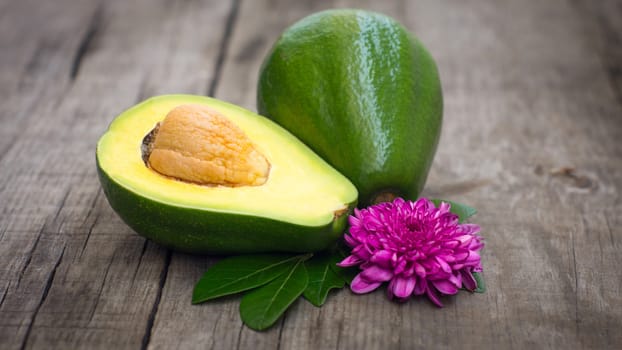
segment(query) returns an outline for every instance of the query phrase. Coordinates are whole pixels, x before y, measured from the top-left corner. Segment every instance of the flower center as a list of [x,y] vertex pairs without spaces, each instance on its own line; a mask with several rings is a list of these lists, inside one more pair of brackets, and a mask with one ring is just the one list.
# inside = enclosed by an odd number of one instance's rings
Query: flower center
[[424,226],[421,222],[417,221],[412,221],[414,222],[410,222],[406,223],[406,226],[408,230],[412,233],[420,233],[423,231],[424,227]]

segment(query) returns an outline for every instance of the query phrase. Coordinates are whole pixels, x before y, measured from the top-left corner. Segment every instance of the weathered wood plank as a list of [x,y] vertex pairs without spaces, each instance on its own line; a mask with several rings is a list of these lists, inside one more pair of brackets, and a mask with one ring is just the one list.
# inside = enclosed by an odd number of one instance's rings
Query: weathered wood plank
[[[0,339],[5,348],[21,348],[32,329],[31,323],[49,293],[49,289],[64,255],[65,238],[52,230],[51,226],[69,195],[68,181],[57,176],[48,176],[40,165],[43,153],[49,146],[27,131],[32,122],[38,120],[53,106],[69,84],[68,71],[71,53],[79,40],[82,28],[88,21],[95,4],[83,1],[81,6],[73,6],[67,1],[59,1],[54,5],[68,8],[59,12],[59,8],[46,3],[39,6],[30,1],[4,3],[0,28],[0,87],[3,97],[3,107],[0,113],[0,169],[0,229]],[[36,148],[34,153],[26,154],[20,148],[25,145]],[[42,24],[43,30],[33,27],[32,22]]]
[[592,49],[598,53],[605,68],[611,85],[617,97],[619,103],[622,103],[622,22],[620,19],[622,16],[622,7],[619,1],[615,0],[607,0],[599,2],[599,6],[595,6],[590,1],[582,0],[578,0],[573,2],[579,12],[590,19],[582,23],[586,31],[592,39],[591,42]]
[[[0,160],[0,197],[2,201],[1,239],[0,340],[4,348],[135,348],[147,345],[170,260],[170,253],[135,235],[112,211],[101,194],[93,162],[95,143],[114,115],[146,96],[166,92],[205,92],[212,76],[228,4],[175,2],[169,3],[111,1],[79,6],[78,2],[45,6],[31,13],[29,3],[11,3],[17,23],[39,21],[44,25],[32,31],[33,38],[51,36],[63,43],[43,50],[36,46],[18,51],[34,57],[21,74],[17,67],[2,66],[3,87],[14,97],[6,108],[21,112],[23,123],[2,131],[12,138]],[[19,48],[19,39],[8,34],[1,42]],[[11,56],[1,63],[21,62]],[[13,116],[9,113],[2,113],[3,123]],[[24,92],[22,80],[33,87]]]

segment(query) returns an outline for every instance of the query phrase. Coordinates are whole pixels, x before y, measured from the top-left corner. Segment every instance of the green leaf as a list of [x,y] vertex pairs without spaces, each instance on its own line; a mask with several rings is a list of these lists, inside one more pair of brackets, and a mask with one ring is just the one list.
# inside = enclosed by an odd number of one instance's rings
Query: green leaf
[[318,307],[322,306],[325,302],[328,294],[331,289],[338,288],[342,288],[346,285],[344,279],[335,272],[332,267],[336,265],[341,259],[340,254],[338,253],[318,253],[312,258],[306,261],[305,264],[308,274],[309,279],[307,287],[303,294],[306,299],[314,305]]
[[481,273],[476,272],[472,272],[472,274],[477,284],[477,288],[473,291],[476,293],[484,293],[486,290],[486,286],[485,282]]
[[223,296],[237,293],[258,287],[268,283],[281,275],[290,269],[292,265],[297,263],[300,259],[301,255],[267,254],[259,255],[245,255],[232,257],[221,260],[212,266],[202,277],[196,285],[193,292],[192,303],[195,304]]
[[458,215],[460,224],[467,219],[477,213],[477,210],[467,205],[451,201],[439,199],[430,199],[438,207],[441,202],[445,202],[451,204],[450,212],[454,213],[454,214]]
[[348,267],[340,267],[336,265],[335,265],[333,266],[332,267],[333,271],[346,283],[350,285],[352,281],[357,274],[361,272],[360,268],[358,266]]
[[250,292],[243,297],[240,304],[240,315],[244,323],[249,327],[256,330],[263,330],[268,328],[273,325],[286,310],[303,292],[306,288],[308,283],[308,277],[304,262],[305,258],[299,258],[295,264],[285,273],[266,285]]

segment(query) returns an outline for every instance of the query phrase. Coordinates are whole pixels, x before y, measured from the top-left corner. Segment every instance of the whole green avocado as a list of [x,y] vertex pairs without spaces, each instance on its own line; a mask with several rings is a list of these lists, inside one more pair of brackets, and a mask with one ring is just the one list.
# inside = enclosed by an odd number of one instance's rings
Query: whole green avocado
[[359,191],[359,204],[363,206],[391,199],[398,196],[415,200],[423,188],[436,150],[441,131],[443,100],[440,80],[435,62],[423,45],[396,20],[381,14],[360,10],[328,10],[311,15],[294,24],[283,33],[264,60],[259,76],[257,103],[259,113],[272,119],[293,133],[329,163],[352,181]]

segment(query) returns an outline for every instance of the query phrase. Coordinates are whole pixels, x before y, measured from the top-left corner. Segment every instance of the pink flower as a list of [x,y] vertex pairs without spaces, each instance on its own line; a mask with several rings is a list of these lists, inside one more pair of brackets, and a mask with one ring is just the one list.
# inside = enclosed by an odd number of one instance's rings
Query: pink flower
[[442,202],[438,208],[425,197],[413,202],[398,198],[390,203],[382,203],[360,210],[355,210],[354,216],[349,216],[350,230],[345,236],[346,243],[352,248],[351,255],[338,264],[340,267],[359,266],[362,270],[352,281],[351,290],[356,293],[367,293],[376,289],[384,282],[389,282],[387,291],[390,298],[405,300],[412,295],[426,294],[431,301],[442,308],[438,293],[449,295],[456,294],[462,286],[471,291],[477,288],[477,284],[471,272],[482,272],[479,251],[484,245],[479,234],[479,226],[472,224],[459,224],[457,215],[450,212],[450,204]]

